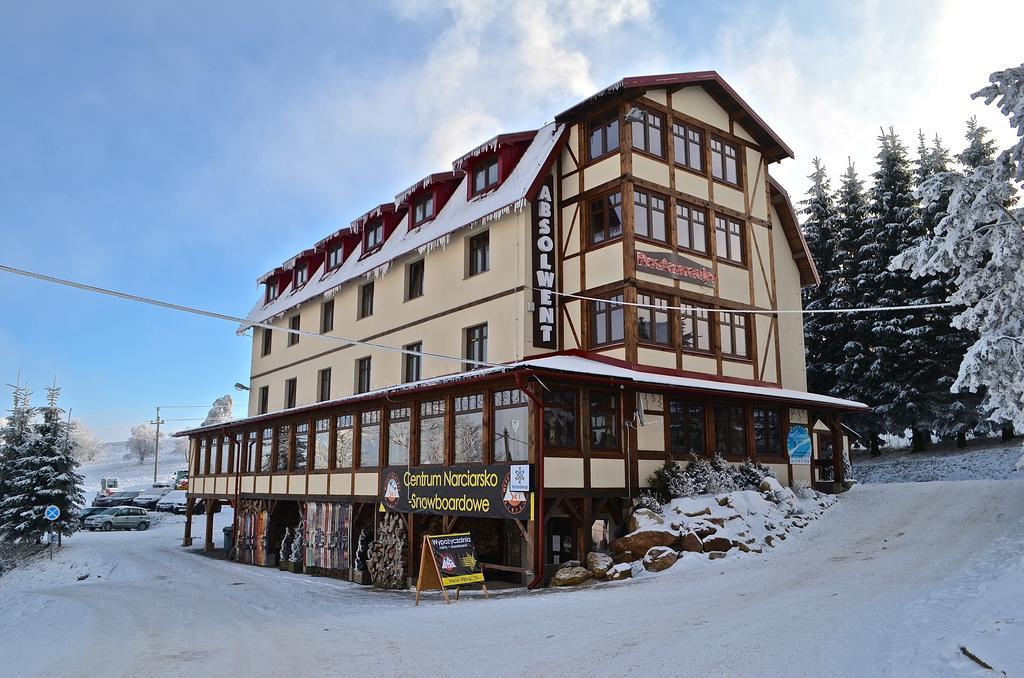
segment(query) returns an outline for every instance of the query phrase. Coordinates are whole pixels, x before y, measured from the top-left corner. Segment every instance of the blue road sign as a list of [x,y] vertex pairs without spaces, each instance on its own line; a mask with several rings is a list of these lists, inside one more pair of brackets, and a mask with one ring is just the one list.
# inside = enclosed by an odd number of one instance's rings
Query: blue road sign
[[56,520],[60,517],[60,509],[55,505],[49,505],[45,510],[44,515],[46,519],[52,522]]

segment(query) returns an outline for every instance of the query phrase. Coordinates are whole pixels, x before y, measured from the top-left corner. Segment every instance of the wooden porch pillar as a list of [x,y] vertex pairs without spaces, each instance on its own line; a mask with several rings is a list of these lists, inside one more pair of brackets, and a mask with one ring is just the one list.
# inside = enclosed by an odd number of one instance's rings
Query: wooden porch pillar
[[833,450],[834,481],[839,484],[843,483],[845,479],[845,469],[842,444],[841,428],[837,417],[833,415],[829,419],[829,425]]
[[183,547],[187,547],[191,546],[193,541],[192,536],[192,523],[194,503],[194,499],[190,496],[186,499],[186,519],[182,544]]
[[214,506],[213,501],[207,497],[204,502],[206,516],[205,533],[204,552],[208,553],[213,551],[214,547],[213,536],[213,524]]

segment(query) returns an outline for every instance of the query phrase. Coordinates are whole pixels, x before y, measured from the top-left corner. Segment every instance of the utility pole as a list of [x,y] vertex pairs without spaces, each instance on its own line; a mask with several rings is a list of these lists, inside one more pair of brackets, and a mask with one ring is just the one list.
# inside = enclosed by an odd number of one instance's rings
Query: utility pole
[[156,420],[149,423],[157,425],[156,426],[154,462],[154,470],[153,483],[156,484],[158,480],[158,470],[159,448],[159,444],[160,426],[163,422],[160,417],[160,407],[156,406]]

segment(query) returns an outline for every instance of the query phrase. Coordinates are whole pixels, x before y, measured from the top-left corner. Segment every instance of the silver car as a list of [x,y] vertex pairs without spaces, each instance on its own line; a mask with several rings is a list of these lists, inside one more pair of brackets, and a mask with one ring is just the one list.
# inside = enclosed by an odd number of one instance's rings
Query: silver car
[[146,509],[130,506],[119,506],[110,508],[102,512],[91,515],[86,518],[85,527],[92,532],[96,530],[109,531],[115,529],[129,529],[147,530],[150,524],[150,516]]

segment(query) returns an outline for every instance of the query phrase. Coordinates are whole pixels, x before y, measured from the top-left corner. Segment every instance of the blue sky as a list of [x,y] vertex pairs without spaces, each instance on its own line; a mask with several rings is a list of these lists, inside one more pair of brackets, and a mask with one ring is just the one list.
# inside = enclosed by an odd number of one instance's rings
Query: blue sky
[[[537,127],[565,108],[625,75],[717,69],[794,149],[798,157],[772,169],[797,199],[802,194],[811,158],[818,154],[837,175],[849,156],[869,174],[879,126],[894,126],[910,143],[920,126],[959,150],[963,119],[976,112],[1006,146],[1010,139],[1003,120],[967,95],[985,84],[988,72],[1018,64],[1022,55],[1013,32],[1024,20],[1017,3],[871,3],[615,2],[538,0],[518,3],[405,1],[386,3],[199,3],[195,2],[4,4],[0,17],[0,263],[231,314],[245,315],[257,297],[256,277],[431,172],[448,168],[455,157],[496,133]],[[152,417],[155,405],[202,405],[228,392],[236,397],[236,413],[245,411],[245,397],[231,386],[248,378],[249,338],[236,336],[233,325],[90,295],[0,273],[0,383],[27,380],[42,401],[43,387],[56,377],[64,389],[64,404],[107,440],[126,439],[129,426]],[[199,416],[202,410],[181,410],[167,416]]]

